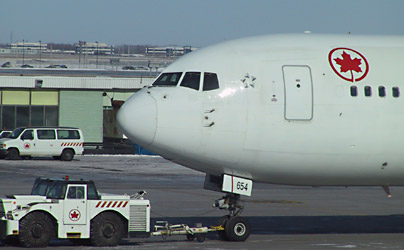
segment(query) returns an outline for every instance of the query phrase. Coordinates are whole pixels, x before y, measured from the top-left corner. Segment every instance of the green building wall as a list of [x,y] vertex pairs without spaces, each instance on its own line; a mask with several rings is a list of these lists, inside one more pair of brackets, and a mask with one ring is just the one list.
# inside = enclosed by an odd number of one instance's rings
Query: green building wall
[[83,131],[85,143],[103,143],[103,102],[102,91],[85,91],[81,90],[77,91],[71,90],[60,90],[59,99],[59,126],[66,126],[79,128]]

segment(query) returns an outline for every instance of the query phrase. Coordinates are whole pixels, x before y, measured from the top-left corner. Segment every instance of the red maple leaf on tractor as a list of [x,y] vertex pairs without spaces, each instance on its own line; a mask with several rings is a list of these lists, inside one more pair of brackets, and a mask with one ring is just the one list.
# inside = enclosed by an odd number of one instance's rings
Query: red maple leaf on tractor
[[74,218],[77,219],[79,214],[75,211],[72,213],[71,214],[71,218],[74,219]]
[[353,59],[351,59],[351,55],[343,51],[342,58],[343,59],[338,58],[334,59],[337,64],[341,66],[340,71],[343,73],[350,71],[351,73],[351,78],[352,82],[354,78],[353,74],[353,70],[354,71],[358,73],[362,72],[362,70],[360,67],[361,63],[362,65],[361,59],[357,58]]

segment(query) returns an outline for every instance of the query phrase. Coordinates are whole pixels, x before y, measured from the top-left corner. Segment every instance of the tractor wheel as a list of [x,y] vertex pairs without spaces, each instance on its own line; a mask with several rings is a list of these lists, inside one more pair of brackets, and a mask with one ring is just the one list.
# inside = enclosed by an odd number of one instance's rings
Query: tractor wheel
[[25,247],[34,247],[36,248],[45,247],[49,244],[53,230],[53,225],[51,219],[47,214],[40,212],[32,212],[24,217],[24,218],[20,220],[19,225],[20,230],[19,233],[19,240],[21,245]]
[[91,221],[90,238],[92,245],[97,246],[117,246],[120,242],[122,238],[124,229],[123,224],[119,216],[113,213],[109,212],[105,212],[98,215]]

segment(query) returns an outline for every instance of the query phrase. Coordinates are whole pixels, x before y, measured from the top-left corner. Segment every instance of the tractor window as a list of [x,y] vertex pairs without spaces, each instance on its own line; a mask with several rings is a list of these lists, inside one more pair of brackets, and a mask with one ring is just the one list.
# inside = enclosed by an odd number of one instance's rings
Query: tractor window
[[33,188],[31,192],[31,195],[38,195],[45,196],[47,192],[48,189],[53,185],[54,181],[47,179],[41,179],[37,178],[35,182]]
[[204,73],[203,90],[204,91],[214,90],[219,88],[219,83],[218,79],[217,74],[213,73]]
[[199,90],[200,81],[200,77],[201,73],[199,72],[187,72],[184,77],[180,85],[180,86],[190,88],[195,90]]
[[58,181],[59,182],[55,182],[53,186],[48,190],[46,196],[51,199],[64,199],[64,197],[66,189],[66,185],[64,182]]
[[92,183],[89,183],[87,186],[87,196],[88,198],[86,199],[92,200],[96,200],[100,199],[95,187],[96,186]]
[[85,199],[85,197],[84,186],[70,186],[68,191],[67,198],[68,199]]
[[160,75],[157,80],[154,81],[153,86],[176,86],[182,74],[182,72],[177,72],[175,73],[164,73]]

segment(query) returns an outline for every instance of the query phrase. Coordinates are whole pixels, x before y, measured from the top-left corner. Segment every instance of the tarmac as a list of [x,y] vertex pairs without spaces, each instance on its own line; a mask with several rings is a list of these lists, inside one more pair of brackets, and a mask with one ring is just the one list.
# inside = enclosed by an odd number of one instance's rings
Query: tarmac
[[[388,198],[381,187],[323,187],[319,188],[275,185],[254,183],[253,196],[242,198],[245,206],[242,216],[248,219],[252,227],[252,234],[246,242],[232,242],[220,241],[215,232],[207,233],[205,242],[187,241],[185,236],[173,236],[166,239],[159,237],[124,239],[116,249],[271,249],[404,249],[404,187],[391,187],[392,198]],[[156,156],[112,155],[85,155],[76,157],[72,162],[57,161],[50,158],[38,158],[14,161],[0,160],[0,196],[8,194],[29,194],[36,177],[62,178],[67,175],[72,179],[91,179],[95,181],[98,191],[106,193],[131,194],[144,189],[148,194],[144,197],[152,202],[152,224],[158,220],[165,220],[173,224],[187,224],[191,226],[199,222],[206,226],[216,225],[218,219],[227,213],[211,207],[215,200],[224,194],[203,189],[204,174],[178,165]],[[49,248],[66,249],[94,249],[94,247],[76,246],[68,240],[56,240],[51,241]],[[4,249],[13,248],[0,243],[0,248]]]

